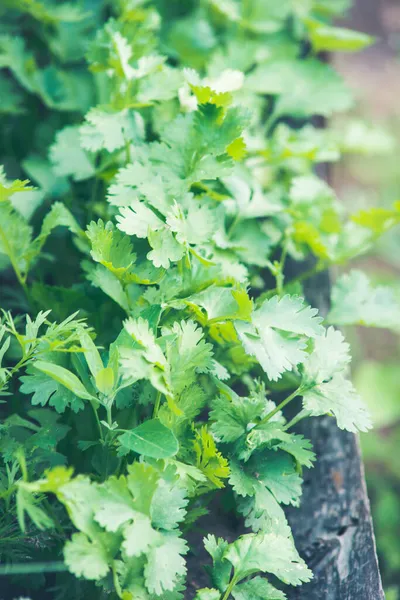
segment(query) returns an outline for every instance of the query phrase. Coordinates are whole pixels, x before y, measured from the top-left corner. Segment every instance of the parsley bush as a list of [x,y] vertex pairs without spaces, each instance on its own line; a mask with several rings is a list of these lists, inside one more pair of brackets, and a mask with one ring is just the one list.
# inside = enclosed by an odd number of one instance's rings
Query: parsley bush
[[[0,551],[4,573],[16,574],[16,585],[52,592],[52,598],[175,600],[184,597],[189,532],[216,503],[233,505],[248,532],[230,543],[210,531],[203,541],[210,558],[209,587],[197,591],[196,600],[283,600],[279,581],[297,587],[313,575],[297,552],[282,506],[300,503],[302,468],[311,468],[315,458],[310,442],[292,429],[299,420],[327,414],[335,418],[339,427],[354,432],[370,428],[369,415],[348,377],[349,347],[336,325],[398,326],[400,307],[387,288],[376,288],[357,270],[341,278],[333,290],[331,313],[322,316],[303,299],[303,283],[313,274],[366,253],[380,235],[400,222],[400,205],[347,214],[329,185],[315,174],[317,164],[334,162],[347,150],[345,132],[310,124],[311,116],[327,117],[350,108],[353,99],[338,75],[318,57],[321,51],[354,51],[372,43],[368,36],[330,25],[330,19],[343,13],[347,0],[130,0],[59,3],[34,0],[3,0],[0,45],[1,124],[5,136],[0,183],[0,260],[3,313],[0,330],[0,382],[3,399],[0,433]],[[287,277],[286,264],[298,264],[296,277]],[[297,408],[289,415],[285,407],[292,402]],[[37,574],[23,582],[21,573]]]

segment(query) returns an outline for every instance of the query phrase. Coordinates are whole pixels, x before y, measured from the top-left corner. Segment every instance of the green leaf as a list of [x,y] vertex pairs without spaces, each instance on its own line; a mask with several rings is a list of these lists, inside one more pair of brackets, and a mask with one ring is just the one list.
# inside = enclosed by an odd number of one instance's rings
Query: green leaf
[[81,144],[82,148],[91,152],[96,152],[104,149],[110,152],[123,148],[127,144],[134,141],[136,143],[143,139],[144,131],[144,127],[142,119],[139,113],[126,109],[120,112],[109,112],[98,108],[94,108],[89,111],[85,118],[87,122],[80,127]]
[[249,463],[249,468],[258,473],[258,480],[272,492],[278,502],[285,504],[289,504],[298,505],[300,496],[302,492],[301,487],[302,479],[296,471],[294,462],[291,456],[285,452],[269,450],[261,453],[254,454]]
[[186,496],[186,490],[180,486],[180,481],[174,478],[169,481],[161,479],[158,484],[152,499],[150,514],[153,525],[157,528],[165,530],[172,530],[177,528],[179,523],[184,520],[186,513],[186,507],[188,503]]
[[36,372],[30,367],[28,370],[29,375],[20,377],[22,384],[19,391],[24,394],[33,394],[31,400],[32,405],[39,405],[44,406],[48,403],[51,406],[55,408],[58,413],[64,413],[68,406],[76,413],[84,408],[84,402],[62,384],[45,374]]
[[134,429],[126,432],[119,436],[119,442],[124,449],[135,452],[142,455],[158,459],[171,457],[178,453],[179,447],[178,441],[170,429],[166,427],[157,419],[152,419],[145,422]]
[[349,347],[344,341],[342,334],[330,327],[323,336],[315,337],[313,350],[304,364],[303,383],[306,390],[303,395],[303,405],[305,409],[310,411],[313,416],[328,414],[334,414],[340,428],[354,432],[359,431],[365,431],[371,427],[369,415],[361,399],[350,382],[345,378],[346,368],[350,360]]
[[167,269],[170,267],[170,263],[179,261],[184,256],[184,250],[180,244],[176,240],[172,233],[166,229],[163,229],[159,231],[149,230],[148,237],[149,243],[152,249],[147,255],[147,258],[153,263],[155,267],[159,268],[161,267]]
[[110,394],[113,389],[115,380],[114,372],[111,367],[106,367],[97,372],[95,379],[95,383],[98,390],[105,395]]
[[128,557],[135,557],[147,552],[153,547],[159,543],[161,538],[160,533],[153,528],[149,517],[148,516],[137,513],[133,518],[131,522],[125,525],[123,528],[124,541],[122,545],[124,551]]
[[362,325],[370,327],[379,327],[400,330],[400,301],[389,286],[373,286],[367,276],[361,271],[352,270],[349,274],[342,275],[335,284],[332,290],[332,307],[327,319],[331,323],[338,325]]
[[314,452],[312,452],[312,445],[310,441],[306,439],[301,435],[291,433],[290,440],[284,441],[279,444],[279,448],[291,454],[300,465],[304,465],[305,467],[310,468],[313,466],[313,462],[316,460],[316,456]]
[[248,581],[237,586],[236,586],[232,593],[234,600],[285,600],[286,596],[283,591],[278,590],[267,581],[267,580],[260,577],[256,577]]
[[242,24],[251,31],[259,34],[266,33],[273,33],[283,28],[285,21],[289,16],[291,11],[291,4],[290,0],[284,0],[278,4],[272,0],[253,0],[242,7]]
[[342,374],[338,373],[333,376],[330,381],[325,382],[318,385],[303,394],[303,405],[305,409],[309,411],[312,416],[318,416],[326,414],[332,414],[336,417],[339,428],[355,433],[358,431],[366,431],[372,427],[369,414],[363,402],[350,382],[344,378]]
[[185,561],[183,557],[187,552],[188,548],[185,540],[172,533],[164,535],[161,544],[151,549],[147,556],[148,561],[145,567],[145,578],[146,586],[150,592],[160,595],[167,591],[172,591],[176,585],[178,579],[186,574],[186,570]]
[[83,533],[75,533],[72,537],[66,544],[64,548],[64,559],[69,571],[78,577],[83,577],[89,580],[98,580],[106,576],[109,570],[109,556],[103,545],[98,540],[92,541]]
[[202,589],[197,591],[197,593],[195,597],[195,600],[220,600],[221,595],[219,591],[215,589],[205,588]]
[[113,273],[120,279],[129,271],[136,261],[136,256],[132,251],[132,245],[128,237],[116,230],[111,222],[104,223],[100,219],[97,223],[91,222],[86,231],[92,247],[91,254],[94,260],[104,266]]
[[290,536],[291,532],[284,511],[272,493],[253,477],[253,487],[254,495],[247,497],[238,499],[237,502],[238,511],[245,517],[245,525],[250,528],[254,532],[263,532],[268,533],[271,531],[279,531],[281,535]]
[[189,307],[195,306],[200,307],[206,311],[207,319],[208,323],[230,320],[250,320],[253,308],[253,304],[245,289],[216,287],[212,286],[201,292],[190,297],[185,300]]
[[374,207],[367,210],[362,210],[352,216],[352,221],[353,221],[362,227],[370,231],[375,236],[373,237],[379,236],[400,224],[400,202],[394,203],[393,209],[379,208]]
[[79,126],[68,126],[57,133],[54,144],[50,147],[50,159],[54,166],[55,173],[60,176],[70,176],[76,181],[81,181],[92,177],[95,173],[95,169],[91,159],[85,151],[81,148],[80,141]]
[[228,478],[230,473],[227,459],[218,451],[215,442],[213,438],[204,425],[199,432],[196,432],[196,438],[193,445],[196,455],[196,466],[210,481],[215,487],[220,488],[224,487],[223,479]]
[[329,66],[315,59],[299,60],[273,61],[256,69],[247,79],[247,84],[250,90],[262,94],[273,94],[278,96],[274,116],[292,115],[298,117],[308,117],[316,114],[328,117],[334,113],[348,110],[352,105],[353,101],[350,93],[339,75]]
[[93,377],[96,378],[99,373],[104,370],[104,366],[98,350],[89,334],[86,330],[81,330],[79,333],[79,338],[83,351],[85,357],[90,371]]
[[11,196],[15,193],[31,191],[36,188],[29,186],[29,180],[21,180],[17,179],[12,181],[13,182],[8,182],[5,176],[4,167],[0,165],[0,202],[4,202],[10,199]]
[[87,277],[94,287],[98,287],[127,313],[129,313],[129,308],[127,295],[122,284],[116,275],[102,265],[97,265],[95,269],[88,268]]
[[205,549],[212,558],[213,562],[213,566],[210,570],[211,579],[213,583],[220,591],[224,591],[227,587],[229,583],[232,569],[231,563],[223,558],[228,546],[228,542],[221,538],[217,538],[213,535],[210,534],[203,540]]
[[78,476],[61,486],[57,491],[57,498],[64,504],[68,511],[69,516],[72,522],[77,529],[86,534],[91,538],[97,536],[99,532],[99,526],[94,520],[94,508],[100,500],[97,488],[93,485],[88,477]]
[[135,508],[135,504],[129,491],[125,478],[110,477],[107,481],[102,484],[98,489],[99,504],[94,511],[94,518],[102,527],[111,532],[116,532],[120,526],[136,517],[138,513]]
[[223,556],[232,563],[235,575],[239,581],[259,571],[273,574],[287,584],[296,585],[307,582],[312,578],[312,574],[298,554],[296,550],[292,539],[275,533],[267,534],[249,534],[242,536],[228,547]]
[[54,526],[53,521],[39,505],[39,503],[29,491],[23,487],[19,485],[16,496],[16,506],[18,522],[21,529],[24,533],[26,531],[25,520],[25,513],[27,514],[37,528],[40,530],[46,529]]
[[314,340],[313,350],[304,363],[304,373],[303,377],[306,384],[313,383],[322,383],[330,380],[335,373],[345,373],[347,366],[350,362],[350,346],[345,341],[342,333],[330,326],[322,336],[318,336]]
[[223,442],[227,443],[236,441],[241,436],[248,432],[251,428],[263,415],[267,404],[261,399],[244,398],[240,397],[229,400],[226,397],[222,396],[213,402],[209,418],[213,421],[211,429],[214,434]]
[[190,193],[179,203],[175,203],[167,216],[166,222],[172,231],[176,234],[176,238],[179,243],[187,246],[191,244],[196,245],[208,243],[210,239],[212,239],[218,228],[218,216],[213,205],[196,202]]
[[212,345],[206,342],[204,331],[191,320],[187,321],[182,321],[173,323],[172,328],[163,330],[163,335],[167,336],[166,352],[168,364],[170,368],[170,374],[171,386],[174,392],[178,394],[197,381],[198,373],[207,373],[213,369],[213,358]]
[[62,385],[72,392],[79,398],[90,400],[94,400],[93,396],[89,393],[79,379],[72,372],[65,368],[50,362],[40,360],[36,360],[32,366]]
[[129,235],[134,235],[140,238],[147,238],[150,229],[154,232],[163,228],[163,222],[145,203],[133,198],[129,204],[129,206],[120,208],[120,215],[117,216],[118,228],[119,229]]
[[[4,202],[0,204],[0,257],[3,255],[7,256],[14,268],[19,270],[21,274],[26,274],[29,268],[29,254],[31,249],[32,237],[32,228],[21,215],[17,213],[9,203]],[[0,262],[0,269],[4,265]]]
[[305,21],[308,29],[310,40],[316,52],[326,51],[327,52],[334,52],[338,51],[345,52],[353,52],[361,50],[373,44],[375,39],[367,34],[344,28],[330,26],[325,23],[313,19],[309,19]]
[[304,360],[306,345],[303,336],[314,337],[323,331],[320,324],[322,319],[316,316],[318,311],[308,306],[305,306],[302,298],[295,296],[285,296],[281,298],[276,296],[266,301],[252,313],[252,323],[236,321],[235,327],[246,353],[256,357],[258,361],[271,380],[275,381],[279,379],[285,370],[289,370]]

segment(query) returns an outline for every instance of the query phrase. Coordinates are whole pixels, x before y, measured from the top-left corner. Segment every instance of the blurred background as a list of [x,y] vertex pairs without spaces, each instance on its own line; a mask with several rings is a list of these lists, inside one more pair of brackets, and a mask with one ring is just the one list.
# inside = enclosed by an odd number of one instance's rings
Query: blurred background
[[[336,68],[341,72],[357,98],[356,108],[345,118],[350,121],[348,144],[354,145],[354,150],[359,152],[362,140],[369,151],[364,150],[364,155],[348,154],[332,173],[333,182],[340,196],[351,211],[379,205],[390,208],[400,197],[400,0],[354,0],[354,6],[341,24],[376,36],[376,44],[363,52],[353,55],[343,54],[333,58]],[[352,345],[354,357],[353,374],[356,386],[368,404],[373,416],[375,428],[373,432],[361,437],[367,480],[371,502],[381,569],[387,600],[400,600],[400,336],[383,329],[368,329],[360,327],[345,332]],[[388,284],[400,295],[400,234],[398,228],[385,236],[371,255],[361,258],[352,268],[362,267],[374,282]]]

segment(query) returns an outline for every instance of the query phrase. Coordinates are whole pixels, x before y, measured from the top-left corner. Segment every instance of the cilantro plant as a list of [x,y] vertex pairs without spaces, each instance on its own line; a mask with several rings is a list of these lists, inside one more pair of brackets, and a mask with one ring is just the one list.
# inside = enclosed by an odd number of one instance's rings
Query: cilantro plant
[[369,416],[348,377],[349,348],[336,325],[360,322],[374,326],[398,320],[399,308],[385,288],[374,289],[362,273],[354,272],[337,282],[329,315],[321,315],[304,300],[303,283],[315,273],[365,253],[382,233],[400,222],[400,206],[347,214],[331,187],[316,174],[316,165],[339,160],[345,135],[310,123],[312,117],[327,117],[350,108],[353,99],[337,73],[319,58],[321,51],[354,51],[372,43],[368,36],[332,26],[329,20],[345,11],[346,0],[128,0],[61,3],[32,0],[3,0],[0,45],[1,125],[5,138],[0,179],[0,267],[1,271],[0,382],[3,401],[0,431],[0,551],[3,574],[14,575],[12,590],[32,586],[57,598],[183,599],[188,579],[186,556],[199,549],[189,545],[189,534],[216,505],[234,507],[245,533],[237,539],[222,539],[211,529],[203,542],[209,556],[208,587],[194,592],[196,600],[283,600],[280,582],[297,587],[313,576],[297,550],[282,506],[300,503],[303,468],[311,468],[315,458],[310,442],[293,430],[299,420],[328,414],[351,433],[370,428]]

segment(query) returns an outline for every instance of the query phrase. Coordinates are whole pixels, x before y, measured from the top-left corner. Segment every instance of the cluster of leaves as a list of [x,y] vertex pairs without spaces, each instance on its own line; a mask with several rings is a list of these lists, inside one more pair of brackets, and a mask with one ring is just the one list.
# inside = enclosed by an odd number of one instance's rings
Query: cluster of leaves
[[[358,323],[377,326],[398,320],[400,307],[384,288],[373,289],[362,273],[352,272],[334,288],[332,310],[325,319],[303,299],[303,282],[312,274],[365,253],[380,235],[400,222],[400,206],[346,215],[333,190],[315,174],[315,165],[336,161],[347,149],[344,135],[308,124],[312,115],[326,117],[349,108],[353,99],[337,74],[317,57],[320,51],[353,51],[372,43],[367,36],[329,25],[330,18],[343,12],[348,2],[334,0],[129,0],[65,3],[16,0],[6,2],[0,40],[0,90],[7,99],[0,108],[9,141],[0,178],[0,260],[3,316],[0,331],[0,388],[5,402],[0,434],[0,500],[4,527],[19,525],[28,544],[23,557],[34,562],[63,554],[65,566],[78,580],[59,572],[53,582],[57,598],[102,598],[179,600],[185,596],[187,533],[206,512],[218,489],[221,504],[233,504],[247,531],[232,543],[211,534],[203,541],[211,560],[209,587],[196,591],[196,600],[285,599],[281,583],[297,586],[313,576],[298,554],[282,506],[300,504],[302,468],[311,468],[315,458],[310,442],[292,430],[300,419],[321,415],[335,416],[339,427],[354,432],[370,428],[369,416],[348,377],[349,347],[335,325]],[[314,267],[291,280],[286,265],[312,258]],[[7,561],[20,555],[20,535],[14,545],[0,542],[0,553]],[[297,408],[292,414],[282,410],[290,403]]]

